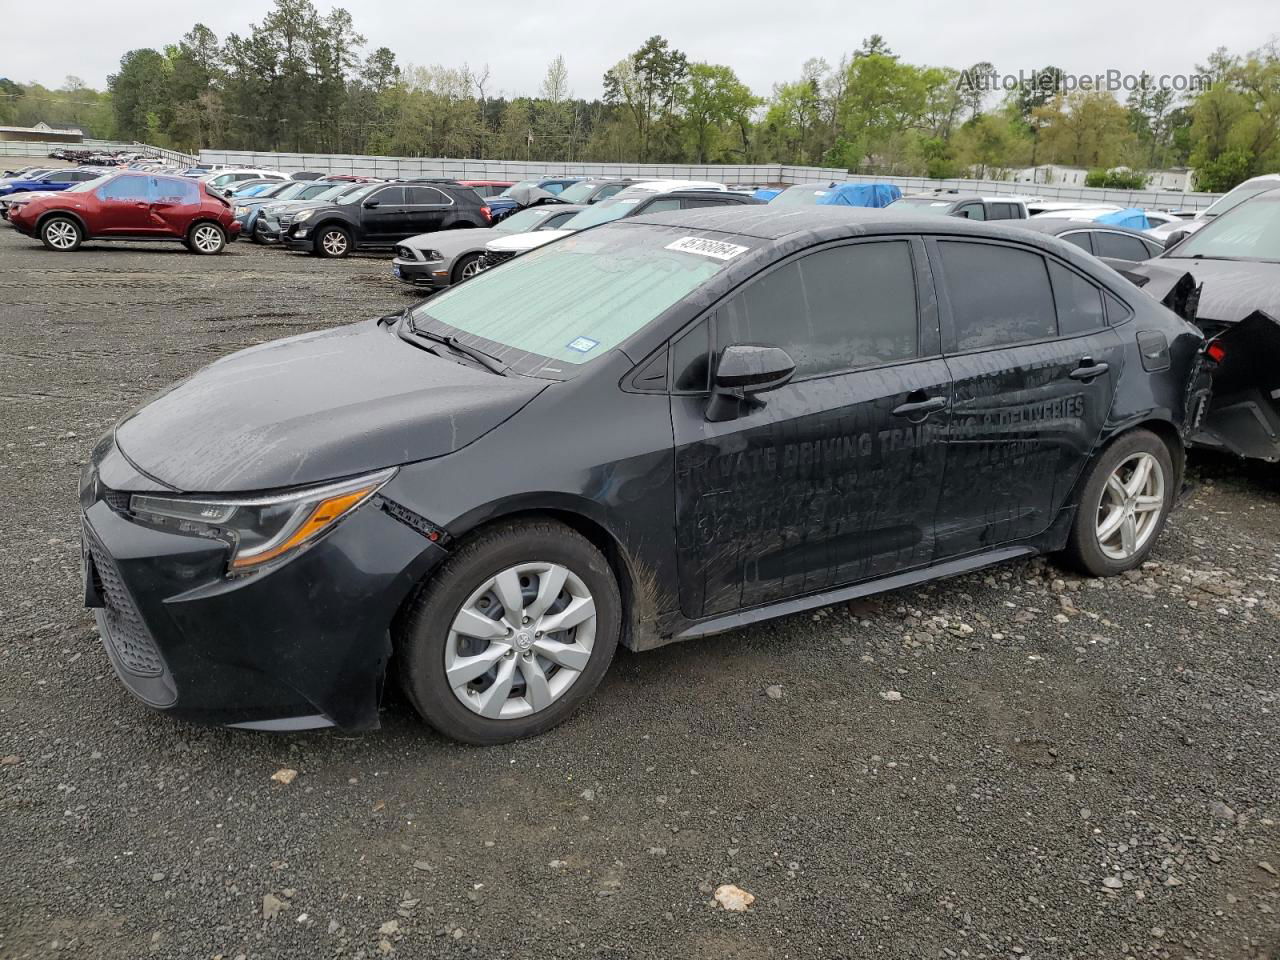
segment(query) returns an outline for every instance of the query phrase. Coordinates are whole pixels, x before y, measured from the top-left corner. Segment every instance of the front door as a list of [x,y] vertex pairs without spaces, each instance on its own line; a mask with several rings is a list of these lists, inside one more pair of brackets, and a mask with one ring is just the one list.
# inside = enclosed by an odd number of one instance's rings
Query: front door
[[[931,298],[920,295],[914,266],[924,260],[923,245],[903,238],[837,245],[798,256],[753,279],[672,345],[672,411],[676,450],[676,519],[682,612],[693,619],[807,594],[925,564],[933,559],[935,510],[945,464],[945,445],[939,441],[949,415],[950,387],[946,364],[938,356],[938,333],[933,311],[917,309]],[[735,419],[713,423],[706,420],[708,378],[718,352],[734,343],[766,343],[784,348],[797,364],[791,383],[743,406]]]
[[938,554],[939,560],[1038,535],[1050,526],[1095,449],[1112,404],[1124,357],[1121,339],[1106,323],[1102,293],[1092,282],[1063,263],[1017,245],[955,239],[928,244],[940,293],[944,350],[954,386],[954,404],[948,433],[946,479],[939,507]]
[[406,204],[406,187],[398,185],[381,188],[364,199],[360,220],[364,235],[363,241],[375,244],[391,244],[409,235],[406,231],[408,220]]
[[102,206],[97,225],[89,224],[92,233],[103,236],[120,235],[153,235],[157,229],[151,215],[151,202],[150,177],[145,175],[123,175],[110,180],[99,189],[98,193]]

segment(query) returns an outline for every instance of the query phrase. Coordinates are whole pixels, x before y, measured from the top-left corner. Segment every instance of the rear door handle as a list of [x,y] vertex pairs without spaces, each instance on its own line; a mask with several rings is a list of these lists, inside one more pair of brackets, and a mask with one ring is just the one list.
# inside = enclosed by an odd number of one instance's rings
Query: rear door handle
[[1094,364],[1092,358],[1086,357],[1080,361],[1080,365],[1068,375],[1073,379],[1087,381],[1106,373],[1109,369],[1109,365],[1104,362]]
[[936,396],[917,401],[909,401],[894,408],[892,412],[895,416],[911,418],[920,417],[926,417],[931,413],[943,410],[947,405],[946,397]]

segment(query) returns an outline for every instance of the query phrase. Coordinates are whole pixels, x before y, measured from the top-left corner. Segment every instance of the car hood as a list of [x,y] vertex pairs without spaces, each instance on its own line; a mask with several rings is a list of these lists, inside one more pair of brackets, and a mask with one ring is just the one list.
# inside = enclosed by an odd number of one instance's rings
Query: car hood
[[401,241],[401,245],[418,250],[432,249],[440,252],[447,259],[470,249],[482,250],[488,241],[501,238],[506,235],[503,231],[492,228],[474,228],[463,230],[451,230],[435,231],[418,235]]
[[1255,261],[1236,261],[1165,257],[1160,257],[1131,266],[1128,272],[1150,277],[1152,290],[1157,289],[1162,278],[1188,272],[1197,285],[1202,285],[1196,312],[1197,321],[1213,323],[1233,323],[1241,321],[1256,310],[1262,310],[1273,316],[1280,317],[1280,264]]
[[207,493],[259,491],[316,483],[448,454],[464,447],[512,416],[549,384],[520,376],[503,376],[437,356],[402,340],[394,330],[369,321],[256,346],[216,361],[133,412],[116,427],[116,443],[135,468],[177,491]]
[[485,249],[497,252],[512,252],[521,253],[539,247],[556,239],[574,232],[569,230],[558,229],[539,231],[512,235],[493,240],[485,244]]

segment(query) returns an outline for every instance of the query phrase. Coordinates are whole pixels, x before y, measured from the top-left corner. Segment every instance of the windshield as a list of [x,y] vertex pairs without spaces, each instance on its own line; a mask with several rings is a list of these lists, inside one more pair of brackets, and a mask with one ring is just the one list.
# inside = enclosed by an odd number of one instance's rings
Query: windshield
[[540,207],[524,209],[501,221],[494,229],[505,234],[514,234],[535,231],[543,221],[555,211],[557,205],[549,204]]
[[1257,194],[1280,188],[1280,180],[1271,179],[1257,182],[1250,182],[1242,183],[1217,200],[1202,212],[1196,219],[1211,218],[1226,213]]
[[816,205],[820,199],[829,193],[830,189],[826,187],[799,186],[787,188],[769,202],[780,205]]
[[91,191],[101,185],[107,175],[103,175],[90,180],[81,182],[64,191],[66,193],[78,193]]
[[429,327],[431,320],[508,348],[495,351],[501,361],[515,363],[530,353],[541,360],[531,366],[531,373],[565,374],[564,364],[577,366],[599,357],[638,331],[750,248],[742,244],[688,237],[682,228],[628,223],[572,236],[532,251],[435,296],[414,309],[410,315],[414,328]]
[[567,203],[585,203],[601,184],[590,182],[579,182],[565,188],[558,196]]
[[1280,189],[1272,196],[1264,197],[1238,207],[1228,216],[1219,217],[1190,236],[1166,255],[1170,258],[1241,259],[1280,262]]
[[282,185],[267,186],[261,195],[280,200],[286,200],[299,198],[311,185],[305,182],[293,182]]
[[512,191],[520,187],[535,187],[539,182],[539,180],[523,180],[516,183],[502,191],[498,196],[512,196]]
[[619,219],[629,214],[645,197],[632,197],[628,198],[616,198],[604,201],[586,210],[580,212],[561,225],[561,229],[570,230],[578,230]]
[[364,197],[376,189],[384,185],[381,183],[370,183],[368,184],[361,184],[349,189],[333,198],[333,202],[337,204],[349,204]]

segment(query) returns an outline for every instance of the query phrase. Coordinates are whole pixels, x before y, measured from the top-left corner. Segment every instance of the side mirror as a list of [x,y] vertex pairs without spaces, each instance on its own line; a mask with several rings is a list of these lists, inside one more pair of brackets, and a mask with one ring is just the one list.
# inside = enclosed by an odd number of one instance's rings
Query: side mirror
[[1178,229],[1171,232],[1166,239],[1165,246],[1166,251],[1177,245],[1189,236],[1191,232],[1185,229]]
[[777,389],[789,382],[795,371],[795,363],[785,350],[773,346],[754,344],[736,344],[725,348],[720,356],[715,373],[712,395],[706,413],[706,419],[712,423],[734,419],[740,414],[743,404],[755,395]]
[[380,205],[380,201],[374,200],[367,200],[363,202],[363,207],[367,209],[372,209],[376,208]]

